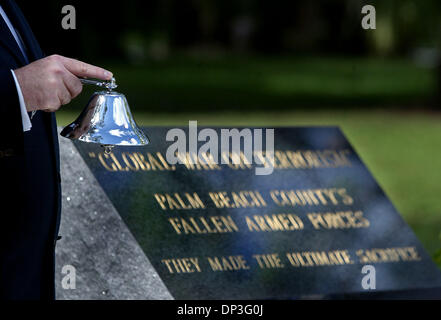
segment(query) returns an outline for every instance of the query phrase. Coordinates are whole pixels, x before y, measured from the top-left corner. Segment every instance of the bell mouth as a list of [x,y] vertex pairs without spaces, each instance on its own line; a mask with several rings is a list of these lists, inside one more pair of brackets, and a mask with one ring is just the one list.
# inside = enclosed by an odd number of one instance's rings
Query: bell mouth
[[123,94],[113,91],[103,91],[94,93],[86,106],[76,120],[64,128],[60,134],[64,137],[74,140],[78,140],[90,143],[96,143],[105,146],[143,146],[148,144],[149,140],[143,131],[138,126],[133,118],[126,98]]

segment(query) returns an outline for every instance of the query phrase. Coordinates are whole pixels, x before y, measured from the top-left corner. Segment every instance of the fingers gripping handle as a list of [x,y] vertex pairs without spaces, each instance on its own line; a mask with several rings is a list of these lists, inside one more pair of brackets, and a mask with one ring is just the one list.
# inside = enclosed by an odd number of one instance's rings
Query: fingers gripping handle
[[94,85],[105,88],[110,91],[116,88],[117,86],[114,76],[113,78],[109,81],[101,81],[88,79],[80,78],[81,83],[85,84],[89,84]]

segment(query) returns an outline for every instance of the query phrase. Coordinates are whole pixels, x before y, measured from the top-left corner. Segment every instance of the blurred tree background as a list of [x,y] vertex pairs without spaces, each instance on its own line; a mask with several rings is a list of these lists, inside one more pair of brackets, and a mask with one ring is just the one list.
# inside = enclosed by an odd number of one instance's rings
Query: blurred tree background
[[[137,120],[143,125],[186,125],[188,120],[198,120],[205,125],[337,125],[341,127],[424,245],[441,262],[441,202],[439,182],[441,178],[441,65],[440,61],[441,23],[441,2],[437,0],[300,0],[292,1],[260,0],[160,0],[142,1],[128,0],[116,2],[47,0],[41,1],[18,1],[29,21],[46,54],[58,53],[105,67],[113,71],[121,92],[125,93]],[[86,88],[81,96],[58,113],[59,124],[71,122],[95,88]],[[366,3],[376,7],[376,30],[364,30],[361,26],[361,9]],[[61,26],[61,8],[68,3],[76,8],[76,30],[63,30]]]
[[[437,98],[439,58],[438,44],[441,39],[441,2],[434,0],[384,0],[380,1],[342,0],[308,0],[286,1],[248,0],[227,1],[219,0],[170,0],[102,2],[71,1],[77,12],[77,30],[62,30],[61,23],[63,1],[50,0],[43,2],[21,2],[22,7],[47,55],[55,52],[112,68],[120,85],[144,110],[185,111],[210,109],[290,109],[294,107],[375,106],[386,104],[397,107],[428,107],[438,103]],[[361,7],[368,3],[374,5],[377,12],[377,30],[365,30],[361,28]]]

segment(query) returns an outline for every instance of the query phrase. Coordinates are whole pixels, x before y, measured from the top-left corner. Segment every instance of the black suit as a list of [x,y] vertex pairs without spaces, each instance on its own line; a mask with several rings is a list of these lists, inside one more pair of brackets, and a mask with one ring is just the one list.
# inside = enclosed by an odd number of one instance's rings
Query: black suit
[[[58,138],[54,113],[38,111],[31,121],[32,127],[31,131],[23,132],[20,110],[16,87],[10,70],[24,66],[26,61],[4,20],[0,16],[0,177],[1,239],[0,266],[0,299],[54,299],[54,250],[58,232],[61,207],[61,192],[60,187]],[[30,62],[44,57],[41,49],[22,13],[14,1],[6,0],[0,2],[11,22],[20,35],[26,48],[26,54]]]

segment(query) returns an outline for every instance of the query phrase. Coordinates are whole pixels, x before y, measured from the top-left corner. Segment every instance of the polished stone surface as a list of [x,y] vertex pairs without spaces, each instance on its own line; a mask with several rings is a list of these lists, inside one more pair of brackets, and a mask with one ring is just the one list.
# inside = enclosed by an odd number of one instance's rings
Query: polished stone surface
[[[112,264],[104,258],[97,264],[93,262],[96,251],[93,246],[99,236],[99,250],[106,252],[108,260],[113,260],[117,244],[125,243],[119,230],[103,229],[108,218],[120,223],[116,217],[117,210],[173,296],[178,299],[266,299],[322,297],[366,293],[362,286],[362,267],[367,263],[376,267],[376,293],[427,288],[441,286],[441,274],[411,230],[393,206],[338,128],[276,128],[275,133],[275,149],[285,156],[291,151],[301,151],[302,158],[278,159],[287,168],[276,168],[273,174],[266,176],[256,176],[254,168],[233,169],[225,165],[213,170],[188,170],[182,165],[170,166],[162,162],[170,143],[165,138],[168,128],[144,128],[152,144],[145,147],[119,147],[114,149],[112,156],[105,155],[100,145],[78,142],[74,143],[116,210],[100,208],[102,197],[96,198],[90,195],[93,189],[74,195],[76,205],[69,207],[77,213],[70,216],[89,228],[91,222],[93,232],[80,237],[83,253],[90,260],[83,260],[83,267],[101,270],[103,278],[108,269],[115,271],[110,281],[119,281],[129,291],[131,286],[116,277],[124,277],[121,259]],[[236,207],[218,208],[210,198],[209,192],[225,192],[232,199],[232,192],[259,191],[266,206],[241,207],[240,202],[234,202]],[[304,228],[286,230],[295,225],[292,221],[278,231],[251,229],[250,219],[260,229],[257,219],[284,214],[299,218]],[[329,261],[334,260],[333,265],[309,265],[305,252],[325,253]],[[277,205],[272,196],[275,191],[295,190],[294,200],[284,205]],[[195,191],[206,208],[183,209],[192,205],[184,199],[186,193],[193,195]],[[293,266],[287,254],[301,254],[303,261],[300,266]],[[224,271],[214,271],[209,259],[213,262],[216,256],[221,263]],[[395,262],[361,261],[368,254],[374,259],[399,259]],[[349,258],[336,261],[336,250],[344,251]],[[340,156],[339,163],[325,150],[336,150]],[[162,206],[155,195],[171,197]],[[227,269],[239,264],[245,260],[245,267],[233,271]],[[152,292],[147,283],[136,286],[141,290]],[[237,260],[222,263],[222,257],[234,256]],[[68,183],[81,185],[76,174]],[[280,217],[272,226],[280,227],[284,220]],[[316,225],[312,222],[314,218],[326,219]],[[332,192],[321,196],[313,190]],[[226,222],[229,218],[233,221],[238,230]],[[349,216],[341,217],[337,212],[349,212]],[[279,192],[276,196],[279,202],[283,200]],[[100,249],[110,244],[112,249]],[[263,225],[268,228],[269,223],[266,219]],[[264,262],[262,254],[269,254]],[[395,249],[400,247],[401,257]],[[220,220],[221,227],[215,231]],[[185,223],[191,227],[182,228]],[[389,256],[384,257],[387,248]],[[111,218],[106,214],[110,210]]]
[[[173,299],[132,235],[84,162],[71,141],[65,138],[59,137],[60,145],[63,204],[60,232],[62,239],[58,242],[56,250],[56,299]],[[61,272],[63,265],[73,265],[76,269],[76,289],[63,290],[61,283],[64,276]]]

